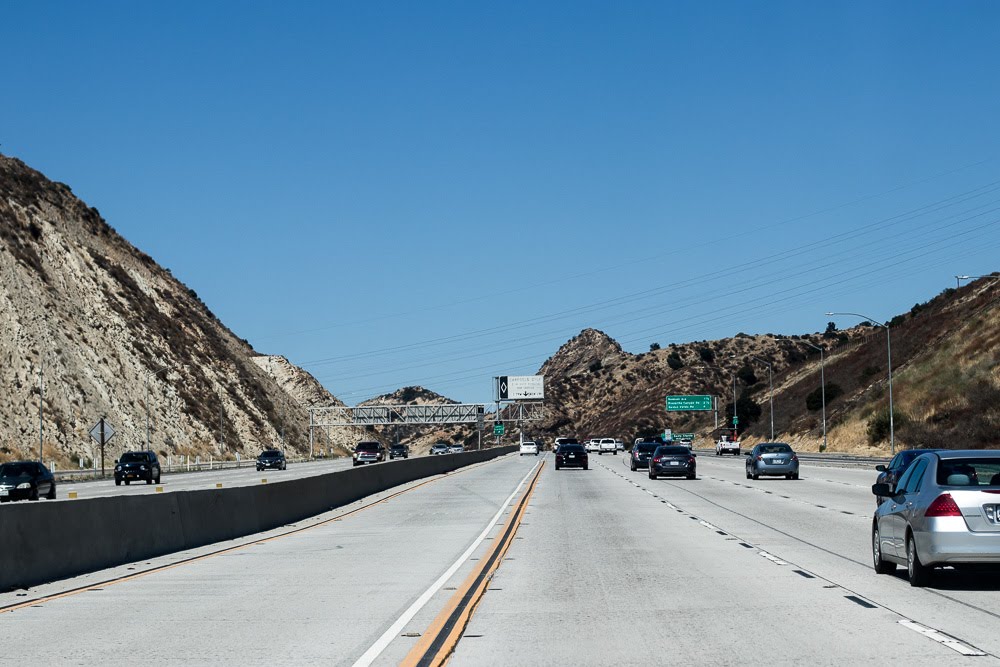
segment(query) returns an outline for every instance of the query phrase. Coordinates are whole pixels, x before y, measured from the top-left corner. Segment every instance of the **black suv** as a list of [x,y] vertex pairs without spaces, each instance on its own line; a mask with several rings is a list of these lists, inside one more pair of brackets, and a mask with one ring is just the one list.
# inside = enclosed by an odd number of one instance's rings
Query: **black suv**
[[145,480],[147,484],[160,483],[161,470],[159,462],[154,452],[148,451],[125,452],[120,459],[116,461],[115,472],[115,484],[120,486],[122,482],[129,486],[131,480]]
[[397,443],[390,446],[389,457],[390,459],[401,458],[408,458],[409,452],[409,448],[403,444]]
[[286,460],[284,454],[279,450],[269,449],[264,451],[257,457],[256,468],[257,472],[266,469],[286,470],[287,466]]

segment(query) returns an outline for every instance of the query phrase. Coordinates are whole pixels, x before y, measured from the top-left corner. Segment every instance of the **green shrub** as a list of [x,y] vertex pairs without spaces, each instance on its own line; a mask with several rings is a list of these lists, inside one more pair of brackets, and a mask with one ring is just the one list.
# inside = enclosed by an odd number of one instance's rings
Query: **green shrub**
[[[875,412],[869,419],[867,425],[867,432],[869,443],[875,445],[888,439],[890,435],[890,420],[888,408],[884,408]],[[894,427],[900,427],[909,423],[909,418],[907,414],[902,412],[898,409],[893,409],[893,415]]]
[[737,371],[737,376],[746,386],[751,386],[757,383],[758,379],[752,367],[748,365],[745,365]]
[[602,366],[602,362],[599,360],[590,364],[589,369],[590,373],[597,373],[601,370]]
[[677,370],[685,366],[679,354],[674,350],[667,358],[667,362],[669,367],[673,370]]
[[[813,411],[821,409],[823,404],[823,388],[819,387],[806,396],[806,408]],[[826,391],[825,394],[827,403],[842,395],[843,391],[841,387],[834,383],[827,383],[825,387]]]
[[699,355],[702,360],[708,363],[712,363],[715,357],[715,353],[710,348],[706,347],[701,347],[697,350]]
[[655,342],[650,344],[649,349],[651,352],[654,351],[661,349],[661,347],[659,343]]

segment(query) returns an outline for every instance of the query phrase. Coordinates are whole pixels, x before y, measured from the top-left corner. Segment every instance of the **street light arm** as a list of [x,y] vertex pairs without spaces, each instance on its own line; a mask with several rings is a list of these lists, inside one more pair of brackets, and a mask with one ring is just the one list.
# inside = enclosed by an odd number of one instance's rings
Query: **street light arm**
[[844,315],[848,315],[858,317],[864,320],[868,321],[877,326],[888,329],[887,325],[881,322],[876,319],[862,314],[849,312],[827,312],[826,315],[829,316]]

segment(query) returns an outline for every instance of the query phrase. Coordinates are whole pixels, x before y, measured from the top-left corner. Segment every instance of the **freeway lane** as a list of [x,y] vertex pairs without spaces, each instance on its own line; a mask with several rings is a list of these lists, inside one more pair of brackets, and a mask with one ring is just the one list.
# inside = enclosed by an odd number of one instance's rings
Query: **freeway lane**
[[877,577],[869,564],[868,533],[872,503],[869,488],[859,488],[873,473],[822,466],[802,467],[802,481],[744,479],[743,460],[700,458],[699,480],[649,480],[645,471],[631,472],[621,461],[593,456],[591,471],[544,471],[534,497],[532,522],[522,525],[519,536],[457,649],[452,665],[525,664],[730,664],[875,663],[928,664],[999,663],[993,656],[969,658],[913,630],[918,627],[942,630],[994,655],[1000,654],[998,583],[946,577],[942,589],[914,590],[900,577]]
[[57,488],[57,500],[66,500],[70,492],[76,492],[79,499],[124,495],[156,493],[156,486],[163,487],[163,492],[182,491],[215,488],[217,483],[222,483],[226,487],[259,484],[263,478],[270,482],[274,482],[313,476],[350,468],[352,463],[351,458],[337,458],[326,460],[289,464],[285,471],[269,470],[258,472],[254,467],[234,468],[196,472],[163,474],[159,485],[149,485],[142,481],[134,481],[129,485],[116,486],[113,479],[89,481],[67,481],[59,482]]
[[[548,463],[542,470],[523,521],[455,651],[451,665],[538,664],[571,665],[802,663],[1000,664],[1000,580],[947,574],[931,589],[912,589],[901,576],[877,576],[872,569],[868,550],[873,470],[803,465],[801,481],[744,479],[743,460],[699,456],[699,480],[649,480],[644,471],[630,472],[619,457],[591,457],[591,471],[556,470]],[[43,637],[48,662],[129,664],[138,657],[115,646],[137,646],[152,660],[206,663],[353,663],[375,646],[374,665],[399,664],[442,611],[499,534],[509,502],[539,459],[510,456],[423,483],[360,512],[346,514],[387,494],[323,515],[329,522],[295,534],[70,597],[43,601],[0,615],[2,637]],[[0,607],[133,571],[122,568],[18,595],[0,594]],[[935,629],[962,640],[949,646],[934,639]],[[5,650],[4,659],[26,658],[15,644]],[[967,657],[958,650],[988,652],[987,656]],[[183,554],[150,564],[174,563]]]
[[[502,507],[539,460],[508,456],[407,487],[411,490],[357,512],[350,512],[389,495],[385,493],[301,524],[316,527],[111,585],[99,582],[210,552],[209,548],[149,561],[23,592],[0,595],[0,607],[36,600],[27,606],[0,614],[0,637],[36,638],[32,642],[5,644],[2,660],[27,661],[41,649],[47,663],[132,664],[138,661],[228,664],[295,664],[325,662],[348,665],[364,654],[421,595],[431,591],[428,609],[418,609],[414,624],[425,624],[450,594],[447,579],[437,591],[432,585],[457,562],[453,579],[461,581],[474,561],[460,558],[486,528],[492,530]],[[384,664],[398,662],[416,640],[393,635],[381,659]],[[99,588],[56,599],[38,599],[84,585]]]

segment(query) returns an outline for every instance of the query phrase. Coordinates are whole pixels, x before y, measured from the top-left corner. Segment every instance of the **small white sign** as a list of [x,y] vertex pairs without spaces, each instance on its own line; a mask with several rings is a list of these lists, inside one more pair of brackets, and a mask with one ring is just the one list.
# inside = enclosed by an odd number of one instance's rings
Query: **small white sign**
[[535,376],[499,376],[497,384],[498,395],[497,400],[544,400],[544,376],[537,375]]

